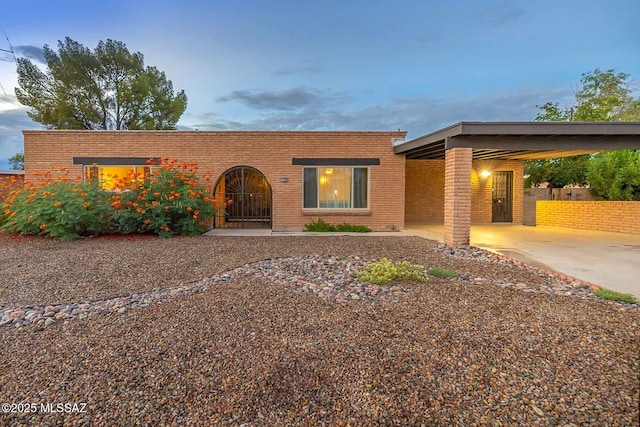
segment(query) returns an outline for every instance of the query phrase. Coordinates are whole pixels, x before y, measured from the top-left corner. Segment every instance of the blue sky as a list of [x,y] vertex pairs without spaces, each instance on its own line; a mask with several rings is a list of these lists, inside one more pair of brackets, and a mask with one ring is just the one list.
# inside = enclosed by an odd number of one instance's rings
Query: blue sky
[[[39,1],[3,3],[0,23],[18,55],[36,59],[43,44],[57,49],[57,42],[67,36],[93,50],[100,40],[112,39],[125,42],[129,50],[144,53],[145,63],[166,72],[176,90],[185,89],[189,104],[178,125],[182,129],[396,130],[408,130],[408,140],[462,120],[515,121],[534,119],[539,105],[552,100],[568,107],[585,71],[613,68],[640,80],[640,1],[634,0],[447,1],[307,0],[185,0],[172,2],[159,0]],[[0,169],[8,168],[7,158],[22,150],[22,129],[38,129],[42,126],[31,121],[13,93],[18,79],[10,55],[0,52],[0,81],[7,95],[0,90]],[[10,48],[6,40],[0,39],[0,49]]]

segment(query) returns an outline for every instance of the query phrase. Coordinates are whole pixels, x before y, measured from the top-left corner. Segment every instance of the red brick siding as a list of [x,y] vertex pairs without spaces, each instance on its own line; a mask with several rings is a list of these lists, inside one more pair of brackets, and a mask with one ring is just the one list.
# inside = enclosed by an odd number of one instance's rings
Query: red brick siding
[[[393,154],[393,139],[403,139],[405,132],[295,132],[153,131],[24,131],[26,168],[27,179],[35,179],[34,172],[64,166],[71,168],[71,176],[82,175],[82,165],[72,165],[74,157],[167,157],[180,161],[197,162],[201,171],[210,173],[215,182],[227,169],[241,165],[250,166],[262,172],[271,185],[273,196],[273,231],[299,230],[307,223],[321,215],[333,223],[348,222],[366,225],[375,230],[388,230],[393,226],[404,228],[404,211],[405,157]],[[370,167],[369,210],[366,215],[336,214],[329,217],[329,212],[302,212],[302,166],[292,166],[293,157],[312,158],[380,158],[380,165]],[[288,178],[288,183],[282,183],[280,178]]]
[[537,200],[536,205],[536,225],[547,226],[552,226],[634,234],[640,234],[640,223],[638,219],[640,215],[640,202],[636,201],[547,201]]

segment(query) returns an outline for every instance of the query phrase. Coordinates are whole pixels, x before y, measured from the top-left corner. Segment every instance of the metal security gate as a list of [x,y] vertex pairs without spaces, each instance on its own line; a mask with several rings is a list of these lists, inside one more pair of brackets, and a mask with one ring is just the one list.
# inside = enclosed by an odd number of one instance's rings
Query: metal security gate
[[513,198],[513,171],[506,171],[504,172],[496,172],[493,174],[492,189],[492,222],[512,222]]
[[215,187],[214,194],[219,203],[225,209],[221,208],[214,220],[214,228],[271,228],[271,187],[263,174],[254,168],[243,166],[239,166],[228,170],[219,180]]

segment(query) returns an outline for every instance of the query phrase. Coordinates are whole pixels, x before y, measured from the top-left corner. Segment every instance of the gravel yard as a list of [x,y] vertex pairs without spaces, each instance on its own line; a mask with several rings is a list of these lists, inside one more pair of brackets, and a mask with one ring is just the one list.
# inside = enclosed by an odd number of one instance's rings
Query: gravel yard
[[[8,314],[53,305],[81,311],[75,318],[59,316],[49,325],[7,322],[0,327],[0,403],[36,403],[36,412],[0,413],[0,425],[458,425],[606,425],[637,426],[639,414],[640,310],[636,307],[598,301],[587,289],[532,270],[472,254],[454,258],[434,242],[415,237],[210,237],[162,239],[142,236],[89,238],[65,243],[39,238],[18,238],[0,235],[0,310]],[[391,289],[343,288],[356,285],[347,269],[381,257],[459,271],[462,278],[400,283]],[[47,413],[39,404],[78,403],[71,413]],[[95,302],[116,299],[128,302],[121,315],[116,308],[92,310]],[[185,290],[175,294],[170,290],[186,285]],[[161,290],[163,296],[145,303]]]

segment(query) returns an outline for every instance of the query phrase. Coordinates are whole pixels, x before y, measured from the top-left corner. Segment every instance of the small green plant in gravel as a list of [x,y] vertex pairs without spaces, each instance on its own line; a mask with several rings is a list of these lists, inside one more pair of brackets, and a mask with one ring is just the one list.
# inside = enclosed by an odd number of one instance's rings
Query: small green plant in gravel
[[460,276],[460,274],[459,273],[452,270],[442,268],[438,268],[434,267],[428,269],[427,273],[432,276],[440,278],[456,278]]
[[628,303],[632,304],[638,302],[634,296],[606,289],[599,289],[593,291],[594,295],[598,297],[603,299],[616,301]]
[[380,259],[380,261],[368,264],[363,270],[356,273],[357,277],[361,280],[376,285],[385,286],[398,279],[410,280],[422,282],[426,280],[423,271],[423,266],[411,264],[407,261],[393,262],[386,258]]

